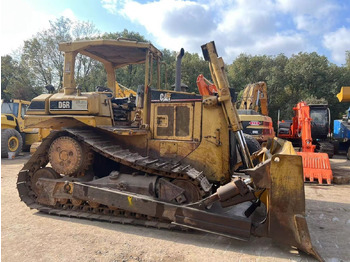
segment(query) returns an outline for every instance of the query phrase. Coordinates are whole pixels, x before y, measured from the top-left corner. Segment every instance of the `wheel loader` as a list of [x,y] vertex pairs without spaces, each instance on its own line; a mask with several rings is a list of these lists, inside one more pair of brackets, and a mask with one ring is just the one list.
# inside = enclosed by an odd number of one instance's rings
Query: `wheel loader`
[[3,100],[1,102],[1,157],[3,158],[8,157],[9,152],[13,153],[17,156],[21,152],[23,148],[28,149],[33,143],[37,142],[40,138],[39,130],[35,128],[25,128],[24,121],[24,117],[27,109],[31,102],[17,99],[7,101]]
[[[120,39],[116,40],[95,40],[61,43],[58,48],[65,53],[63,90],[55,94],[43,94],[32,100],[26,118],[26,125],[32,127],[48,127],[52,130],[18,174],[17,188],[21,199],[27,206],[49,214],[161,228],[192,229],[248,241],[250,236],[267,237],[294,247],[322,260],[312,245],[305,217],[305,199],[303,183],[303,170],[301,157],[296,155],[290,143],[277,138],[268,142],[267,147],[250,155],[236,108],[232,103],[222,58],[218,57],[214,41],[202,46],[204,57],[209,63],[213,80],[219,91],[215,96],[204,96],[181,91],[181,71],[177,70],[174,90],[162,90],[161,85],[161,65],[162,53],[151,44]],[[107,74],[107,88],[100,92],[83,92],[74,78],[75,57],[80,53],[103,63]],[[132,64],[143,64],[145,75],[144,82],[139,84],[136,101],[116,98],[115,85],[115,69]]]

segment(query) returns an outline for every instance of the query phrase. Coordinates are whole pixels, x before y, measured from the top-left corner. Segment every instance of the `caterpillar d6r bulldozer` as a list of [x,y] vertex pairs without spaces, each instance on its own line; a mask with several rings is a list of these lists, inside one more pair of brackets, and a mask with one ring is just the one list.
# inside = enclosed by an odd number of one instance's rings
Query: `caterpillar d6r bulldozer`
[[[48,127],[53,129],[19,173],[17,185],[20,197],[29,207],[47,213],[56,215],[125,223],[161,228],[188,228],[244,240],[251,236],[270,237],[278,241],[297,248],[322,260],[312,246],[305,217],[305,200],[301,157],[296,155],[290,143],[280,139],[271,140],[267,147],[251,156],[244,138],[238,114],[232,101],[222,59],[218,57],[213,41],[202,46],[203,53],[210,66],[214,82],[218,89],[217,96],[202,96],[181,91],[180,81],[176,81],[175,90],[161,90],[161,53],[152,44],[122,40],[92,40],[76,42],[62,43],[58,47],[65,53],[63,90],[55,94],[44,94],[32,100],[25,123],[32,127]],[[74,79],[75,56],[79,53],[100,61],[105,66],[109,91],[82,93]],[[115,69],[132,64],[143,64],[145,74],[144,83],[140,83],[135,103],[115,97]]]

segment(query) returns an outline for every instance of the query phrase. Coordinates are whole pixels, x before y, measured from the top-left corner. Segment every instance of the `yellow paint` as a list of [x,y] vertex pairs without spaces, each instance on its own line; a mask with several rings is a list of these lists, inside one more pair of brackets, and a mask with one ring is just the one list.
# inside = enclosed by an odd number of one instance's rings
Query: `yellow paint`
[[[221,105],[218,105],[209,107],[203,106],[202,110],[202,135],[201,142],[197,149],[190,154],[188,156],[186,160],[192,165],[200,170],[204,170],[207,177],[210,181],[216,181],[221,182],[230,180],[229,153],[229,131],[225,117],[221,107]],[[220,141],[220,145],[218,145],[218,138]],[[219,133],[221,137],[217,137]]]
[[38,96],[34,98],[33,98],[31,102],[35,102],[40,103],[40,102],[45,104],[45,108],[43,109],[31,109],[27,111],[26,115],[45,115],[49,114],[49,98],[54,94],[43,94]]
[[[187,102],[183,103],[153,103],[151,106],[151,116],[153,116],[151,122],[151,130],[155,139],[178,140],[186,140],[190,141],[193,140],[193,134],[194,112],[194,103],[190,102],[190,103]],[[189,122],[187,123],[189,130],[189,134],[186,136],[176,136],[176,115],[177,117],[176,111],[176,107],[189,107]],[[173,122],[169,123],[169,119],[168,115],[162,115],[158,114],[158,107],[169,107],[173,108]],[[173,125],[173,136],[162,136],[157,133],[157,127],[167,127],[171,124]]]
[[25,145],[31,145],[36,142],[42,140],[39,138],[39,134],[37,133],[27,133],[25,136],[25,142],[24,140]]
[[112,126],[112,121],[110,117],[87,116],[77,115],[27,115],[25,118],[25,124],[27,127],[38,128],[55,129],[59,129],[62,127],[66,127],[75,126],[83,124],[95,127],[98,126]]
[[15,119],[15,116],[11,114],[2,114],[1,117],[1,129],[3,129],[16,128],[16,124],[17,125],[15,120],[9,120],[7,119],[6,115],[10,115]]
[[[8,102],[13,103],[19,104],[18,105],[18,113],[17,115],[11,114],[2,114],[1,117],[1,129],[15,129],[21,133],[25,133],[25,140],[23,141],[24,145],[29,146],[35,142],[39,141],[38,130],[39,129],[29,128],[25,127],[24,119],[27,109],[31,102],[22,100],[15,99]],[[10,150],[12,151],[16,151],[19,145],[18,139],[15,137],[10,137],[12,138],[8,141]],[[11,116],[14,120],[8,120],[7,116]],[[3,101],[2,101],[2,103],[7,103]]]
[[258,112],[259,108],[258,102],[260,102],[261,108],[261,113],[266,116],[268,115],[267,98],[267,87],[265,82],[261,81],[256,83],[247,85],[243,92],[242,100],[239,109],[253,109],[253,110]]
[[115,82],[115,89],[116,97],[120,98],[129,97],[131,95],[135,96],[136,98],[137,93],[135,91],[128,88],[124,86],[116,81]]
[[132,197],[130,196],[128,196],[128,200],[129,206],[133,206]]
[[11,136],[8,141],[8,147],[10,151],[14,152],[18,149],[19,145],[19,141],[17,137],[15,136]]
[[340,92],[336,95],[340,103],[341,102],[350,102],[350,86],[346,86],[342,87]]

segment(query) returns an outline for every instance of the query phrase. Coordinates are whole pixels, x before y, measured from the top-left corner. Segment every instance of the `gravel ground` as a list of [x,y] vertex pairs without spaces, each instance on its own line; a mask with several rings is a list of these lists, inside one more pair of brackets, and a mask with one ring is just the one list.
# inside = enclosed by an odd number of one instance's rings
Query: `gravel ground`
[[[18,172],[30,156],[26,155],[12,160],[2,159],[1,167],[1,261],[126,261],[270,261],[316,261],[311,257],[297,252],[287,247],[278,245],[269,239],[252,237],[248,242],[244,242],[214,235],[198,232],[181,232],[110,223],[51,216],[29,209],[20,200],[15,186]],[[350,202],[349,197],[350,185],[321,186],[315,185],[306,185],[306,196],[307,220],[314,245],[326,261],[350,261]],[[350,176],[350,162],[342,157],[331,160],[333,167],[339,167],[337,172]]]

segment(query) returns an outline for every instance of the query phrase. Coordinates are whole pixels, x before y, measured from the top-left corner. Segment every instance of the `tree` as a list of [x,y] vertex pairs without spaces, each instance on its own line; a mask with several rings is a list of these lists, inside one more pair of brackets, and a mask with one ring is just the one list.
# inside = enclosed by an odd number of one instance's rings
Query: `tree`
[[[105,74],[103,74],[104,69],[101,63],[90,58],[89,57],[78,54],[76,58],[75,71],[75,77],[76,83],[82,86],[83,91],[94,91],[96,86],[101,85],[99,84],[107,82]],[[84,40],[89,40],[93,39],[100,38],[100,31],[90,22],[83,22],[79,21],[73,24],[72,33],[72,37],[75,41]]]
[[32,71],[35,76],[37,86],[43,86],[51,84],[55,86],[62,87],[63,71],[63,64],[64,58],[62,53],[58,49],[58,45],[60,42],[73,40],[70,34],[71,24],[71,20],[67,18],[61,17],[54,21],[50,21],[50,29],[37,33],[35,37],[26,41],[25,41],[23,50],[22,63],[26,64]]
[[346,66],[350,71],[350,50],[348,50],[344,53],[347,53],[345,54],[346,58]]
[[22,64],[12,58],[12,57],[8,55],[1,57],[1,95],[2,99],[17,99],[30,100],[34,97],[39,95],[42,93],[42,89],[36,86],[33,80],[34,77],[28,68]]
[[267,81],[269,76],[271,73],[271,68],[273,63],[273,59],[268,56],[254,56],[243,54],[241,54],[234,60],[232,64],[228,66],[228,78],[231,86],[235,88],[237,92],[242,91],[247,84],[256,82],[261,81]]
[[171,51],[167,49],[163,49],[162,51],[163,55],[163,59],[161,60],[165,63],[161,66],[161,88],[169,90],[173,87],[170,87],[175,84],[175,71],[176,57],[176,53],[175,51]]
[[[182,82],[187,85],[188,85],[189,89],[188,92],[194,92],[198,93],[198,89],[197,87],[196,80],[199,74],[203,74],[207,79],[211,78],[208,61],[206,61],[196,53],[192,54],[185,52],[185,53],[182,59],[182,66],[181,70],[182,76]],[[173,81],[175,82],[175,76]]]
[[[69,18],[61,17],[54,21],[50,21],[50,28],[38,33],[31,39],[25,41],[22,57],[22,62],[26,64],[32,71],[37,82],[36,85],[43,86],[50,84],[62,89],[63,75],[63,70],[64,58],[63,53],[58,50],[59,43],[64,42],[68,42],[74,40],[84,40],[98,37],[99,32],[91,22],[77,22],[73,23]],[[97,62],[93,61],[89,58],[78,55],[76,59],[76,78],[78,83],[82,84],[86,91],[88,91],[90,86],[86,87],[87,83],[85,80],[93,67],[97,66]]]

